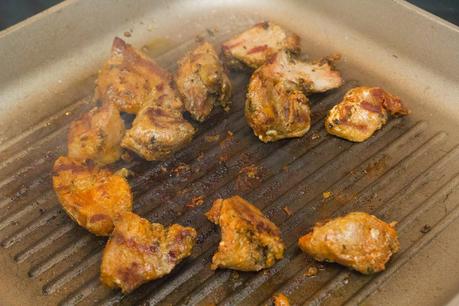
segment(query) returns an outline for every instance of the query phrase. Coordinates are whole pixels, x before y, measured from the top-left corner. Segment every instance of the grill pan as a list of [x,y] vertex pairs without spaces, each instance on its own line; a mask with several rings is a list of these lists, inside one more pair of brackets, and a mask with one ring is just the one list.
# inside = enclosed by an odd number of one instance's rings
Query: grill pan
[[[272,295],[282,292],[296,305],[356,305],[441,305],[452,299],[459,290],[459,188],[459,93],[458,28],[402,1],[179,1],[109,1],[69,0],[0,33],[0,248],[0,304],[5,305],[141,304],[186,305],[270,305]],[[127,296],[104,287],[98,280],[98,270],[105,239],[95,237],[73,223],[60,208],[51,186],[51,166],[56,157],[65,153],[66,130],[70,122],[92,107],[91,96],[97,69],[108,56],[113,37],[118,35],[153,57],[164,67],[174,71],[176,60],[194,45],[197,34],[217,45],[232,35],[261,20],[272,20],[300,34],[305,55],[315,58],[338,52],[344,56],[338,66],[347,81],[341,89],[311,97],[312,123],[310,132],[302,138],[263,144],[254,137],[243,116],[243,106],[248,73],[231,73],[234,90],[233,107],[228,113],[218,110],[202,125],[191,144],[164,162],[147,162],[136,159],[126,164],[135,174],[130,180],[135,199],[134,210],[152,221],[166,224],[177,223],[194,226],[199,232],[198,241],[191,256],[164,278],[148,283]],[[318,265],[296,248],[296,239],[317,221],[356,210],[370,212],[387,221],[397,221],[402,251],[391,259],[385,272],[372,276],[363,276],[334,264]],[[219,230],[202,216],[214,199],[240,194],[265,212],[281,229],[287,248],[285,257],[272,268],[258,273],[245,273],[227,270],[211,271],[208,265],[219,240]],[[365,143],[355,144],[327,135],[322,121],[329,109],[340,100],[346,90],[359,84],[378,85],[400,96],[412,111],[411,116],[392,120]],[[187,206],[197,196],[204,197],[204,203],[194,209]],[[309,277],[306,272],[313,266],[320,268],[317,276]],[[247,177],[247,169],[256,170],[255,177]],[[331,197],[323,198],[323,192],[330,192]]]

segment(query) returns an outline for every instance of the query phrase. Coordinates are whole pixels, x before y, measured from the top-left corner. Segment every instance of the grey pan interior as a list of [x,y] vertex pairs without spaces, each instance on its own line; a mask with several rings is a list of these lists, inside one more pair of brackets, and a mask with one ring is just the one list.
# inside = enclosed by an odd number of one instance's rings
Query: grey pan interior
[[[250,305],[268,302],[272,294],[283,291],[295,304],[332,305],[362,302],[367,305],[439,305],[447,303],[459,292],[459,196],[458,187],[459,180],[459,29],[403,1],[254,1],[175,1],[69,0],[0,33],[0,242],[0,305],[98,304],[103,302],[129,304],[141,302],[179,304],[213,303]],[[234,108],[229,114],[217,113],[201,128],[194,144],[164,164],[135,161],[130,165],[138,174],[133,180],[137,211],[153,220],[169,223],[178,221],[202,228],[205,233],[192,256],[165,279],[147,285],[125,297],[100,285],[96,275],[103,241],[75,227],[61,211],[50,187],[50,169],[55,156],[65,153],[65,131],[69,122],[89,107],[96,72],[108,55],[113,37],[132,33],[126,40],[156,58],[160,64],[173,70],[177,59],[193,45],[196,34],[206,37],[216,45],[249,25],[264,20],[273,20],[301,35],[305,55],[315,58],[338,52],[344,56],[338,66],[348,81],[344,89],[313,97],[314,125],[310,134],[301,139],[266,145],[259,143],[245,124],[241,112],[247,75],[232,74],[235,87]],[[352,210],[366,210],[383,218],[400,222],[401,253],[394,257],[385,272],[373,277],[364,277],[334,265],[328,265],[314,278],[304,277],[304,271],[313,263],[294,247],[295,239],[317,220]],[[242,193],[279,223],[290,246],[285,259],[269,271],[256,274],[209,271],[208,263],[219,234],[201,215],[215,197]],[[345,89],[357,84],[379,85],[400,96],[413,111],[407,119],[394,120],[367,143],[353,144],[325,135],[321,119],[329,108],[340,99]],[[249,190],[240,189],[236,181],[242,168],[252,163],[263,169],[260,180]],[[166,177],[157,171],[162,165],[171,167],[185,161],[195,172],[180,178]],[[223,148],[206,143],[204,135],[225,134],[228,129],[234,131],[234,145]],[[206,204],[192,212],[183,208],[193,194],[205,194]],[[330,190],[335,196],[324,204],[321,193]],[[294,211],[293,217],[285,216],[282,209],[287,205]],[[222,154],[230,157],[224,166],[217,160]],[[202,152],[204,161],[194,159]]]

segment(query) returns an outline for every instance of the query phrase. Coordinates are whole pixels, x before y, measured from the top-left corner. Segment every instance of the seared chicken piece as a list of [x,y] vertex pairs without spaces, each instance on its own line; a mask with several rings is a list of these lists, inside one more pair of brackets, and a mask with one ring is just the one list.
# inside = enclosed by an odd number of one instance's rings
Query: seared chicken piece
[[322,92],[342,86],[343,81],[339,73],[334,70],[329,60],[325,59],[311,63],[303,62],[294,58],[288,51],[281,51],[272,57],[269,61],[254,72],[249,83],[245,108],[245,115],[256,136],[263,142],[270,142],[285,138],[301,137],[310,129],[310,108],[306,94]]
[[231,84],[226,74],[215,50],[209,42],[204,42],[178,62],[179,67],[175,79],[178,90],[184,102],[185,109],[198,121],[204,121],[208,116],[217,102],[225,109],[229,108],[231,92]]
[[195,130],[191,124],[185,120],[179,111],[162,107],[151,106],[147,106],[139,112],[132,124],[132,128],[127,131],[122,141],[122,147],[132,150],[145,159],[150,161],[163,159],[180,148],[191,140]]
[[111,57],[103,67],[99,73],[96,91],[96,97],[104,102],[114,103],[121,112],[136,113],[146,105],[151,105],[162,106],[179,110],[182,110],[182,103],[176,96],[171,86],[172,77],[169,73],[160,67],[151,59],[125,42],[121,38],[116,37],[113,42]]
[[261,211],[251,204],[238,196],[235,196],[227,199],[219,199],[214,202],[212,208],[208,211],[206,215],[209,220],[221,227],[222,238],[217,251],[214,255],[212,259],[211,269],[226,268],[244,271],[258,271],[262,269],[271,267],[276,261],[282,259],[284,251],[284,247],[278,227],[263,215]]
[[122,150],[120,144],[125,132],[125,128],[124,123],[120,116],[118,109],[112,103],[104,103],[101,107],[95,108],[86,113],[79,119],[72,122],[69,129],[68,136],[68,156],[79,161],[92,160],[98,164],[107,164],[115,162],[120,158]]
[[196,238],[196,233],[195,229],[175,224],[167,228],[160,224],[152,223],[131,212],[122,213],[114,222],[115,228],[104,249],[101,266],[101,273],[100,278],[103,283],[112,288],[117,287],[121,288],[123,293],[128,293],[138,287],[142,284],[152,280],[160,278],[170,273],[174,267],[186,257],[190,255]]
[[263,22],[256,25],[222,44],[222,51],[229,65],[238,68],[242,68],[244,64],[255,69],[262,65],[274,54],[283,49],[289,50],[292,52],[300,52],[300,38],[295,34],[290,32],[271,22]]
[[325,121],[325,125],[326,129],[329,133],[348,140],[356,142],[363,142],[373,135],[373,133],[381,128],[387,121],[389,113],[396,116],[409,114],[409,110],[404,106],[399,98],[378,87],[358,87],[350,90],[346,93],[342,101],[331,109]]
[[80,163],[68,157],[61,156],[56,160],[53,170],[53,187],[63,208],[70,217],[80,225],[96,235],[105,236],[110,234],[113,229],[113,219],[117,214],[132,210],[132,195],[129,184],[125,178],[119,174],[110,172],[109,170],[97,167],[88,163]]
[[385,265],[393,254],[399,252],[399,242],[397,237],[397,233],[394,227],[395,223],[388,224],[369,214],[362,212],[354,212],[345,216],[334,219],[323,224],[316,224],[310,233],[305,235],[299,239],[299,245],[302,250],[319,261],[337,262],[338,263],[354,269],[364,274],[369,274],[385,270]]

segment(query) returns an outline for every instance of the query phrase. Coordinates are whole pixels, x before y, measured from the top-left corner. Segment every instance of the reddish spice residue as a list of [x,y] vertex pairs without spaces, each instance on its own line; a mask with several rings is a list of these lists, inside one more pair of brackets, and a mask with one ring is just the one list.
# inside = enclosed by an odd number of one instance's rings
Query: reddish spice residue
[[118,268],[117,274],[119,278],[122,282],[121,286],[124,293],[127,293],[131,291],[144,281],[143,275],[142,274],[142,270],[139,264],[135,262],[133,262],[130,266]]
[[247,54],[249,55],[252,54],[260,52],[262,52],[268,49],[268,46],[266,45],[260,45],[262,46],[257,46],[248,50]]
[[194,208],[199,206],[203,204],[204,202],[204,198],[201,194],[201,196],[197,196],[192,198],[191,202],[187,204],[186,205],[187,208]]
[[248,165],[250,166],[243,167],[239,172],[239,174],[236,180],[236,186],[238,190],[243,191],[247,191],[251,189],[256,186],[259,181],[261,177],[261,168],[254,165]]
[[107,215],[103,214],[96,214],[92,216],[91,216],[89,220],[89,223],[93,223],[104,220],[108,220],[112,219]]
[[382,108],[381,105],[376,105],[371,103],[367,101],[362,101],[364,102],[361,102],[360,106],[364,109],[371,112],[378,113],[378,114],[382,112]]
[[131,37],[131,32],[127,31],[126,31],[123,33],[125,37]]
[[116,233],[114,234],[113,234],[112,238],[116,244],[123,245],[129,249],[135,249],[142,253],[149,254],[153,254],[158,252],[160,248],[159,243],[159,241],[152,241],[150,245],[140,243],[136,241],[136,240],[132,238],[128,238],[124,237],[121,233]]
[[228,42],[228,43],[222,45],[222,48],[226,50],[228,50],[236,47],[242,44],[244,42],[241,40],[238,41],[230,43],[232,42]]
[[157,91],[163,91],[164,87],[164,84],[162,83],[160,83],[155,86],[155,87]]
[[250,166],[245,167],[241,169],[239,173],[241,174],[245,174],[247,177],[252,178],[259,178],[259,171],[260,169],[254,165],[250,165]]
[[223,150],[229,147],[230,145],[233,141],[234,135],[232,131],[228,131],[227,134],[227,135],[224,140],[221,141],[220,144],[219,143],[221,149]]
[[175,175],[176,176],[178,176],[188,172],[191,170],[191,167],[187,164],[180,162],[172,171]]

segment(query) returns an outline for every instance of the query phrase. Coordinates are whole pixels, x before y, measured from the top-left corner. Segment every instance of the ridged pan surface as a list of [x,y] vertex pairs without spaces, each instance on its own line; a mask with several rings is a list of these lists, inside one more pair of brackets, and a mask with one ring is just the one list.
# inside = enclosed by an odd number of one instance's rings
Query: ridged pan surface
[[[369,77],[348,73],[353,67],[345,60],[337,66],[343,69],[346,82],[342,88],[310,97],[312,112],[311,130],[304,137],[264,144],[255,137],[245,120],[243,112],[247,82],[250,75],[244,72],[232,72],[233,104],[229,112],[216,109],[207,121],[197,126],[198,131],[192,143],[163,162],[147,162],[137,158],[130,162],[121,162],[113,167],[126,166],[135,174],[128,179],[134,194],[134,211],[152,221],[166,224],[178,223],[195,227],[198,231],[198,239],[191,256],[174,269],[170,275],[144,285],[127,296],[105,287],[98,280],[101,255],[106,239],[95,237],[71,221],[59,206],[51,185],[51,168],[55,159],[66,152],[66,132],[70,122],[92,107],[91,93],[95,76],[88,77],[78,98],[44,117],[28,132],[11,139],[0,151],[0,252],[8,258],[7,263],[31,290],[38,292],[37,299],[41,304],[84,305],[140,304],[149,305],[270,305],[274,294],[284,293],[293,305],[353,305],[369,300],[385,284],[389,284],[411,259],[434,240],[459,217],[459,139],[446,129],[431,125],[428,117],[417,112],[416,101],[405,101],[414,112],[408,117],[393,119],[365,143],[356,144],[328,135],[325,130],[323,121],[329,109],[339,102],[348,89],[361,84],[375,83],[377,76]],[[364,276],[334,264],[319,264],[297,249],[297,239],[317,221],[347,213],[353,211],[367,211],[387,221],[396,221],[402,249],[388,264],[385,272],[371,276]],[[210,261],[220,239],[219,229],[203,216],[215,199],[241,195],[262,210],[281,230],[287,249],[285,257],[271,268],[257,273],[238,272],[229,270],[210,271]],[[196,43],[190,38],[158,51],[158,47],[147,43],[143,50],[152,56],[163,66],[174,72],[175,61]],[[217,24],[211,31],[196,32],[216,45],[241,29],[264,18],[245,14],[231,23],[238,25],[219,32]],[[188,205],[197,197],[203,197],[204,203],[196,207]],[[309,274],[313,266],[319,271],[314,277]]]

